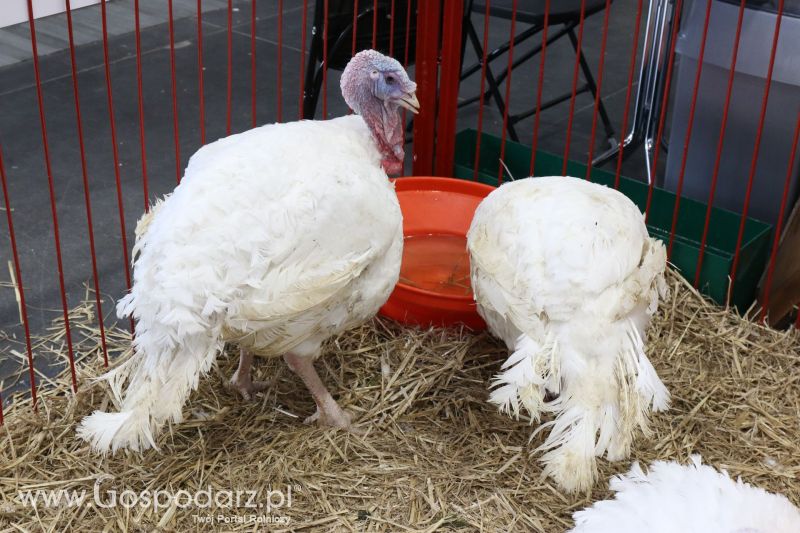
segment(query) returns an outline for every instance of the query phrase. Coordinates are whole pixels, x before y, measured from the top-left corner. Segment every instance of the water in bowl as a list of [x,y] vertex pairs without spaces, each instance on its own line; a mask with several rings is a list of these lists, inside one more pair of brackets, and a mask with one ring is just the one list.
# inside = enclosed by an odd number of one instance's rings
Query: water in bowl
[[445,234],[428,235],[414,235],[405,237],[400,277],[400,282],[409,286],[445,295],[460,296],[471,296],[469,259],[465,237]]

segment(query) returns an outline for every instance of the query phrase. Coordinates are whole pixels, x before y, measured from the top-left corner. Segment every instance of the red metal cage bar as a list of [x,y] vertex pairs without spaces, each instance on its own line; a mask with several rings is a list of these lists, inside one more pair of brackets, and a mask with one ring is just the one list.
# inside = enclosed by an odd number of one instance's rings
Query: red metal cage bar
[[308,4],[308,0],[303,0],[302,19],[301,38],[300,71],[299,93],[298,114],[301,121],[304,117],[304,98],[305,70],[307,27]]
[[175,38],[173,8],[173,0],[168,0],[168,25],[169,31],[170,53],[171,94],[172,98],[173,122],[173,131],[175,151],[175,161],[176,183],[180,183],[182,173],[180,149],[179,121],[177,95],[177,86],[175,56]]
[[631,51],[631,58],[629,63],[628,78],[622,122],[620,133],[619,149],[616,162],[614,188],[619,189],[625,145],[625,137],[628,127],[631,100],[636,69],[636,59],[638,50],[641,27],[641,22],[643,6],[643,0],[638,0],[637,5],[636,20]]
[[27,0],[28,18],[30,32],[36,91],[44,156],[47,177],[54,236],[54,243],[57,265],[59,287],[61,299],[71,378],[73,392],[77,392],[77,388],[72,337],[69,318],[69,311],[66,293],[62,256],[61,241],[56,203],[56,198],[46,124],[40,73],[38,51],[34,18],[32,0]]
[[482,44],[481,73],[478,114],[477,121],[477,128],[473,176],[473,180],[478,181],[480,157],[480,148],[482,137],[483,120],[485,101],[485,89],[487,62],[490,12],[490,0],[485,0],[484,22]]
[[226,135],[231,135],[232,109],[232,65],[233,61],[232,48],[232,34],[233,36],[232,25],[233,11],[232,0],[228,0],[227,5],[227,79],[226,77],[227,87],[226,114]]
[[505,105],[504,104],[500,151],[500,160],[498,166],[498,186],[502,184],[502,179],[507,138],[507,132],[510,103],[510,93],[512,77],[516,19],[517,13],[517,0],[513,0],[510,27],[510,33],[508,55],[507,73],[505,82],[506,84],[504,99]]
[[95,294],[95,306],[100,335],[104,366],[108,367],[108,355],[100,286],[98,272],[93,220],[87,166],[82,117],[79,94],[73,26],[70,0],[66,0],[66,12],[72,82],[80,156],[85,209],[87,222],[87,234],[90,252],[93,286]]
[[[543,27],[542,30],[542,38],[537,85],[536,108],[534,116],[534,124],[533,128],[531,156],[529,173],[530,177],[534,175],[534,171],[536,156],[538,150],[540,119],[546,57],[548,32],[549,28],[549,21],[551,6],[551,0],[545,0]],[[484,39],[484,48],[487,46]],[[483,85],[480,90],[483,92]]]
[[[760,320],[763,322],[766,318],[766,310],[769,304],[777,253],[781,240],[784,216],[786,211],[790,187],[792,182],[795,160],[797,153],[797,146],[800,139],[800,109],[797,115],[796,124],[793,137],[787,172],[782,193],[778,217],[774,233],[774,239],[767,270],[763,293],[764,296],[761,304]],[[798,320],[800,320],[800,314],[798,314]]]
[[204,145],[206,141],[205,124],[205,108],[204,89],[203,44],[202,19],[202,0],[197,0],[197,39],[198,61],[198,78],[199,100],[199,111],[200,131],[201,145]]
[[276,76],[277,80],[276,95],[276,122],[282,122],[283,102],[282,94],[283,92],[283,84],[282,80],[283,62],[282,52],[283,44],[283,0],[278,0],[278,15],[277,22],[278,26],[277,41],[277,72]]
[[598,114],[600,105],[605,64],[605,60],[611,5],[611,0],[606,0],[604,10],[603,27],[601,41],[600,56],[598,66],[598,71],[595,95],[593,111],[593,116],[590,136],[587,167],[585,179],[591,180],[592,163],[595,145],[595,139],[597,128]]
[[373,3],[372,26],[372,49],[375,49],[377,44],[377,31],[378,9],[378,0],[374,0]]
[[328,31],[329,9],[329,0],[324,0],[324,17],[322,38],[323,42],[323,70],[322,93],[322,99],[323,119],[327,119],[327,83],[328,61]]
[[139,134],[141,165],[144,211],[149,212],[149,188],[147,168],[145,135],[144,116],[144,103],[142,83],[141,38],[139,0],[134,0],[134,6],[136,61],[137,92],[138,104],[139,130]]
[[389,55],[393,57],[394,55],[394,46],[395,24],[395,0],[391,0],[390,9],[390,27],[389,50]]
[[692,135],[697,102],[702,74],[712,5],[712,0],[707,0],[703,29],[693,87],[692,97],[687,122],[687,130],[685,135],[680,168],[676,192],[676,196],[667,251],[667,257],[671,259],[676,234],[677,224],[681,202],[681,195],[683,187],[691,137]]
[[704,260],[711,217],[719,174],[730,105],[735,74],[744,15],[746,0],[741,0],[739,10],[731,60],[721,123],[710,187],[704,224],[695,276],[693,283],[695,287],[699,286],[701,272]]
[[573,124],[580,62],[582,51],[585,22],[586,0],[581,0],[579,20],[579,28],[576,49],[576,56],[573,71],[571,94],[568,117],[567,128],[562,170],[562,175],[566,176]]
[[[25,338],[30,383],[31,397],[34,411],[38,410],[36,381],[35,377],[34,362],[24,286],[13,219],[12,211],[2,151],[0,146],[0,180],[2,187],[6,217],[16,282],[16,288],[19,294],[19,307]],[[0,412],[2,412],[2,402],[0,398]]]
[[[106,5],[106,0],[101,0],[101,18],[104,64],[106,91],[109,114],[111,140],[117,203],[121,239],[123,264],[127,290],[131,289],[131,276],[124,208],[120,170],[120,165],[112,87],[111,81],[108,40],[108,31]],[[133,322],[131,318],[131,330],[133,330]]]
[[768,102],[774,69],[784,7],[784,0],[779,0],[771,50],[760,114],[749,173],[743,208],[741,216],[734,257],[730,275],[730,285],[729,294],[731,293],[735,283],[746,222],[749,209],[750,200],[760,148],[761,140],[765,123]]
[[[256,25],[257,15],[256,17],[257,4],[257,0],[251,0],[251,16],[250,39],[250,51],[251,73],[251,127],[256,127],[257,121],[257,100],[256,96],[257,90],[256,48]],[[280,54],[280,44],[278,47],[278,54]]]

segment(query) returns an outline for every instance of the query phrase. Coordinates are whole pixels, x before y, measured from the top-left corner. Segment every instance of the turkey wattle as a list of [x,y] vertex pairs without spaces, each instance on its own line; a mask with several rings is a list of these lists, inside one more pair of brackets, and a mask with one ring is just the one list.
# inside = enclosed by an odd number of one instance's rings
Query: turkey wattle
[[[580,179],[560,176],[524,179],[502,185],[479,205],[468,234],[472,285],[479,310],[492,332],[503,340],[512,353],[494,380],[490,400],[503,411],[518,417],[522,406],[537,421],[543,411],[555,413],[555,420],[542,425],[551,429],[542,447],[545,470],[566,491],[585,490],[596,478],[595,456],[606,454],[611,461],[628,457],[636,426],[646,431],[648,409],[662,410],[668,407],[669,395],[643,351],[647,325],[666,289],[664,278],[666,255],[663,244],[649,237],[642,214],[630,200],[617,191]],[[546,391],[559,396],[555,400],[545,401]]]
[[398,62],[371,49],[355,55],[341,76],[343,98],[357,114],[326,121],[304,121],[264,126],[225,138],[201,148],[190,160],[181,184],[153,209],[152,216],[139,227],[133,289],[118,304],[119,317],[133,315],[137,323],[133,357],[107,374],[120,413],[96,412],[83,420],[77,433],[100,452],[121,448],[144,449],[155,446],[155,434],[167,421],[180,422],[184,403],[228,340],[239,344],[242,350],[239,368],[231,381],[247,397],[263,385],[250,380],[252,351],[268,356],[283,356],[290,368],[300,376],[315,400],[318,412],[311,418],[332,426],[350,427],[350,420],[327,391],[312,365],[326,339],[371,318],[387,299],[398,278],[403,245],[401,212],[393,187],[386,175],[403,170],[403,128],[399,107],[417,112],[416,86]]

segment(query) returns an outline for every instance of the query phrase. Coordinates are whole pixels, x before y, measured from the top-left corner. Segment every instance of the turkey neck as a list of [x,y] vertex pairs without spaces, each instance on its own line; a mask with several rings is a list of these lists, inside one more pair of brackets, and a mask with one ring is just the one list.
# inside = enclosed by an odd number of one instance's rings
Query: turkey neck
[[389,102],[375,101],[363,106],[360,113],[372,134],[373,139],[382,155],[384,166],[389,165],[394,167],[395,173],[387,170],[387,174],[401,174],[404,160],[404,150],[403,121],[397,105]]

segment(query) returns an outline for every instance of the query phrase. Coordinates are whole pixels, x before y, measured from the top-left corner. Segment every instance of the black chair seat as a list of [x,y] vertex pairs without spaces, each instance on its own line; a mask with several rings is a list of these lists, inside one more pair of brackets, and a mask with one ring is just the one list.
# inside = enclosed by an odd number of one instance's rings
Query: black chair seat
[[[498,74],[492,71],[491,64],[509,51],[512,41],[515,45],[532,38],[543,31],[546,0],[517,0],[515,20],[520,24],[520,30],[509,40],[490,51],[484,50],[480,37],[472,22],[471,14],[485,14],[488,3],[490,16],[510,20],[514,14],[514,0],[483,0],[479,2],[468,0],[464,19],[465,35],[462,44],[462,80],[481,71],[484,66],[488,88],[482,96],[495,101],[500,114],[505,116],[506,104],[499,88],[500,84],[506,81],[507,71],[505,67]],[[582,3],[584,10],[584,19],[604,10],[608,0],[551,0],[548,21],[552,28],[547,37],[548,45],[566,36],[577,56],[585,83],[571,91],[543,102],[536,107],[519,113],[509,114],[505,126],[511,139],[518,142],[515,126],[521,120],[572,99],[586,91],[596,98],[598,88],[584,54],[578,45],[579,39],[575,32],[579,25]],[[614,130],[601,97],[597,108],[610,146],[615,146]],[[515,69],[541,52],[543,43],[535,43],[533,48],[515,57],[510,69]],[[478,58],[486,57],[486,64],[482,66],[481,59],[469,66],[463,66],[463,61],[467,43],[471,44]],[[458,108],[480,101],[481,95],[459,99]]]
[[[581,0],[550,0],[549,24],[562,24],[573,20],[579,16],[581,7]],[[546,0],[518,0],[516,18],[517,22],[535,25],[543,25],[544,19]],[[490,2],[490,12],[491,16],[510,20],[512,16],[513,0],[495,0]],[[602,10],[605,6],[605,0],[585,0],[585,18]],[[486,3],[474,3],[472,12],[485,13]]]

